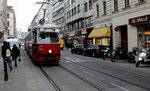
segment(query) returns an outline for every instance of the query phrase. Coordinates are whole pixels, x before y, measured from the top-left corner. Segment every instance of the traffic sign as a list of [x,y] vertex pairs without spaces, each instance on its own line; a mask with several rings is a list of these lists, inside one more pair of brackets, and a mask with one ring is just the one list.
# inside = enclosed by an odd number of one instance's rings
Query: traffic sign
[[117,26],[117,28],[116,26],[114,30],[116,31],[114,32],[119,32],[120,30],[121,29]]

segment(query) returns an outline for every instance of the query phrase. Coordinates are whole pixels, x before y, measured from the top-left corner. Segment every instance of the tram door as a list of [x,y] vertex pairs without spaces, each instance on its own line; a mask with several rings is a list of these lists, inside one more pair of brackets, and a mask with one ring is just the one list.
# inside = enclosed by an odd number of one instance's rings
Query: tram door
[[119,27],[121,32],[121,46],[124,50],[128,51],[128,40],[127,29],[127,25],[123,25],[125,26],[121,26]]

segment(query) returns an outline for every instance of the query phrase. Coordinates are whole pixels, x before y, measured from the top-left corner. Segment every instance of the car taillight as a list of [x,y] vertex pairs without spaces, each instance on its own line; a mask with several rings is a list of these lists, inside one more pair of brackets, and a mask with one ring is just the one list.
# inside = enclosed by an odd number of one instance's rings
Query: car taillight
[[97,50],[99,50],[99,47],[94,48]]
[[83,50],[85,48],[80,48],[80,50]]

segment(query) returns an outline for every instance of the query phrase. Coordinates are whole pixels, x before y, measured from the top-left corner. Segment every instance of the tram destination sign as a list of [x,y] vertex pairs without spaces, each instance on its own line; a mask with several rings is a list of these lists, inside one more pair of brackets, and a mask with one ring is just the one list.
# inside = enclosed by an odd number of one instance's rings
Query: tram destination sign
[[146,16],[142,16],[129,19],[129,24],[131,25],[135,25],[147,23],[150,23],[150,15],[144,15]]
[[50,32],[55,31],[55,29],[47,28],[46,27],[45,32]]

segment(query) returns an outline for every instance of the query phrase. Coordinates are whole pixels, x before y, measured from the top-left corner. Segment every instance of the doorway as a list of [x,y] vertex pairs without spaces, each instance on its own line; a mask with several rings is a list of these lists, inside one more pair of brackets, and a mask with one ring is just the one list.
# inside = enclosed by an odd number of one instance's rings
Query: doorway
[[121,46],[124,50],[128,51],[128,38],[127,29],[127,25],[122,26],[118,27],[120,28],[121,36]]

